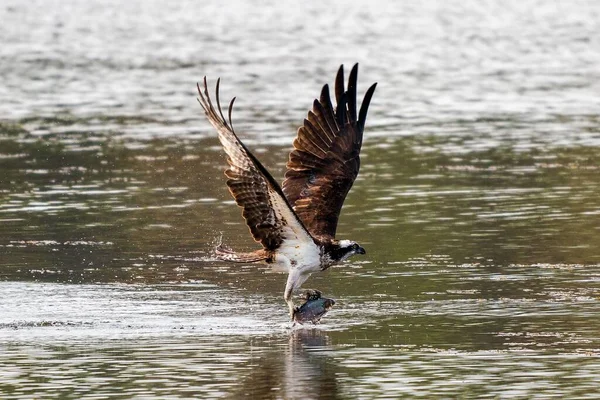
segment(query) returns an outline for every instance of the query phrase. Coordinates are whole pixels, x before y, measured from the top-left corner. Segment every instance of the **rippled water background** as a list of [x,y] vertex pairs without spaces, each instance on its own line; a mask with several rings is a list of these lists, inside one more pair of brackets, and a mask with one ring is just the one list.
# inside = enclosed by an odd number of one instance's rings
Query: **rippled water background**
[[[369,398],[373,397],[596,398],[600,381],[600,3],[543,1],[339,2],[306,5],[271,1],[242,2],[76,1],[7,1],[0,3],[0,352],[0,393],[2,398]],[[228,245],[249,250],[253,244],[223,182],[224,156],[195,99],[195,83],[205,75],[212,81],[221,76],[223,98],[238,96],[234,122],[249,146],[281,178],[294,133],[323,83],[332,83],[338,64],[360,62],[359,92],[379,81],[367,122],[361,174],[347,200],[338,232],[363,244],[368,254],[307,281],[338,302],[319,328],[290,329],[281,295],[286,277],[263,268],[215,262],[209,253],[221,234]]]

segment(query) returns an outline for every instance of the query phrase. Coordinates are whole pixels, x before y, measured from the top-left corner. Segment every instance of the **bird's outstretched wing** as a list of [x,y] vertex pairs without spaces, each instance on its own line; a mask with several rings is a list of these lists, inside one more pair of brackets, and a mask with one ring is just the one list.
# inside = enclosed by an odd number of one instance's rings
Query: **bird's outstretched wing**
[[209,121],[218,130],[218,137],[228,157],[229,168],[224,172],[228,179],[227,184],[237,204],[243,208],[243,215],[255,240],[261,243],[266,250],[275,250],[287,239],[313,242],[312,238],[293,211],[280,187],[270,174],[264,167],[239,139],[235,133],[231,121],[232,108],[235,98],[231,100],[228,110],[228,120],[224,118],[219,99],[219,79],[216,85],[216,109],[209,95],[206,77],[202,89],[198,83],[199,101]]
[[335,83],[336,108],[332,105],[328,85],[324,85],[319,99],[314,101],[313,106],[303,124],[298,130],[297,137],[294,142],[294,149],[290,154],[284,181],[282,187],[287,199],[304,225],[315,238],[335,238],[338,219],[343,203],[358,174],[360,163],[359,156],[368,107],[376,86],[376,82],[367,90],[358,114],[357,109],[356,92],[358,65],[356,63],[349,74],[348,88],[344,89],[344,76],[343,65],[339,68]]

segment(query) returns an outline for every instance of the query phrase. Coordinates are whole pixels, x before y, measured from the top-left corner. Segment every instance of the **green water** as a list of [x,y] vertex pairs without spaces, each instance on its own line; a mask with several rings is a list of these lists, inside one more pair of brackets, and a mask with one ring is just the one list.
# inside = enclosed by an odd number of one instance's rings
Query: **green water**
[[[0,108],[0,395],[3,399],[238,398],[597,398],[600,377],[600,133],[596,4],[581,2],[568,6],[529,0],[517,4],[466,2],[369,5],[347,2],[307,6],[293,12],[283,3],[223,8],[220,3],[185,1],[169,6],[160,3],[67,2],[48,9],[44,4],[12,2],[0,6],[1,32],[6,41],[0,52]],[[358,241],[368,253],[310,278],[306,283],[337,302],[319,326],[291,327],[282,296],[286,277],[261,266],[217,262],[210,253],[219,240],[240,251],[256,248],[224,183],[225,156],[194,98],[195,83],[206,74],[213,83],[220,75],[223,99],[238,96],[233,120],[244,141],[280,181],[295,132],[323,83],[332,83],[338,64],[360,62],[359,93],[378,80],[366,127],[361,172],[343,208],[337,237]]]

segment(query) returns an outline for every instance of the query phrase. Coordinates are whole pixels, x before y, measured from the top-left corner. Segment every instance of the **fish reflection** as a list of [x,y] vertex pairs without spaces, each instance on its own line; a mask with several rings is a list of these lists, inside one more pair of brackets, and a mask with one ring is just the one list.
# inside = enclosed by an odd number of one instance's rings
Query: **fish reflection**
[[319,329],[313,328],[302,328],[291,331],[286,348],[277,347],[262,354],[256,361],[250,363],[252,369],[241,384],[238,392],[232,394],[232,398],[246,397],[248,398],[275,399],[279,398],[292,399],[300,398],[305,399],[319,398],[330,399],[342,398],[338,385],[336,374],[337,369],[333,359],[321,351],[327,349],[330,345],[330,339],[327,333]]

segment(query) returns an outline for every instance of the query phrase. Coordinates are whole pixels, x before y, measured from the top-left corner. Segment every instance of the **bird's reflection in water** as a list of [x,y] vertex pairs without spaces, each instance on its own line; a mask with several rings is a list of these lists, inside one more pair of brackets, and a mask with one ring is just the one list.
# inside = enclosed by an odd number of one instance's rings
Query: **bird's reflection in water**
[[325,352],[330,344],[330,339],[327,333],[321,329],[311,328],[302,328],[291,331],[287,345],[276,346],[260,355],[252,364],[252,368],[242,382],[238,392],[231,396],[237,398],[242,397],[268,399],[334,399],[341,398],[336,377],[336,367],[332,358]]

